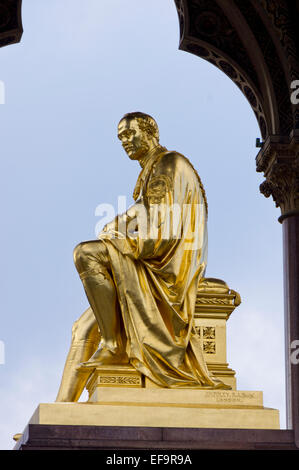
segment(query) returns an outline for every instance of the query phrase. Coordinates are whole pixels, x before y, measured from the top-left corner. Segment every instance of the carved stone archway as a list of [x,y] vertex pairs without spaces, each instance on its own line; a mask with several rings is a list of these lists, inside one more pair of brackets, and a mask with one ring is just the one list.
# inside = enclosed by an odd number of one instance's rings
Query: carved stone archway
[[258,141],[257,146],[261,148],[256,158],[256,171],[264,173],[265,179],[259,190],[267,197],[272,196],[277,207],[281,209],[280,221],[283,227],[286,355],[287,411],[288,428],[293,430],[295,443],[299,448],[299,365],[291,360],[292,347],[298,345],[299,335],[299,93],[295,94],[294,88],[299,86],[299,0],[174,0],[178,12],[180,28],[180,49],[194,54],[209,61],[232,79],[246,97],[258,121],[263,142]]

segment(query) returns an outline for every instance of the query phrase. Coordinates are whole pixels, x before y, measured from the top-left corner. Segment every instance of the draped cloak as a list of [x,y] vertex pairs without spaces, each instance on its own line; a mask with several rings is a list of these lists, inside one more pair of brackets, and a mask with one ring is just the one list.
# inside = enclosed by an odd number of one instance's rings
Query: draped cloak
[[120,313],[126,340],[126,350],[132,366],[160,386],[174,388],[190,386],[214,388],[220,382],[211,376],[206,365],[199,340],[194,329],[194,314],[198,283],[204,274],[207,261],[207,207],[200,179],[189,160],[179,153],[159,147],[147,160],[139,176],[134,193],[135,204],[119,219],[134,227],[131,231],[122,229],[119,222],[117,231],[100,232],[99,237],[106,245],[111,263],[111,269],[117,292]]

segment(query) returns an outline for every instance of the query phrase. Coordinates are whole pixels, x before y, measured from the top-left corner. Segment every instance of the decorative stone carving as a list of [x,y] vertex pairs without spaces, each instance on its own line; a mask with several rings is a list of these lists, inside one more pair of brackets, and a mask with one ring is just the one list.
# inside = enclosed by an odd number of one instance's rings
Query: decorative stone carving
[[228,367],[226,356],[226,323],[230,315],[241,302],[240,295],[235,291],[229,288],[225,282],[221,280],[212,278],[204,278],[199,284],[195,312],[195,331],[199,337],[208,368],[213,374],[229,385],[235,390],[236,384],[235,372]]
[[141,374],[136,371],[132,366],[129,365],[125,366],[111,366],[109,367],[101,366],[95,369],[88,382],[86,387],[88,391],[89,395],[89,401],[96,401],[98,390],[103,388],[110,387],[135,388],[142,387],[142,379]]
[[257,172],[263,172],[266,179],[260,186],[261,193],[266,197],[272,197],[277,207],[281,208],[282,218],[287,214],[294,211],[299,211],[299,136],[294,133],[291,141],[281,142],[275,141],[275,137],[269,138],[268,140],[257,156]]
[[216,343],[212,341],[204,341],[203,344],[203,349],[204,353],[209,354],[215,354],[216,352]]
[[255,114],[264,140],[271,134],[289,136],[291,131],[299,127],[299,107],[293,106],[290,100],[290,82],[299,78],[298,44],[296,42],[296,24],[294,18],[292,2],[265,0],[231,0],[229,7],[226,0],[175,0],[179,16],[181,37],[180,42],[180,49],[193,53],[207,60],[223,71],[237,84],[248,100]]
[[[267,13],[272,24],[280,40],[281,45],[284,50],[284,57],[287,63],[287,71],[289,83],[299,78],[299,69],[298,52],[297,48],[298,44],[297,27],[299,19],[299,11],[298,2],[293,1],[288,3],[283,0],[261,0],[261,3]],[[295,129],[299,129],[299,110],[298,106],[293,106],[292,109]]]
[[[291,82],[299,79],[299,63],[298,56],[299,44],[297,26],[299,19],[298,2],[287,2],[283,0],[231,0],[228,5],[227,0],[175,0],[180,20],[180,48],[204,58],[228,75],[245,95],[256,116],[264,142],[257,158],[257,172],[264,172],[265,180],[260,186],[261,193],[268,197],[272,196],[277,207],[281,207],[282,217],[291,212],[299,211],[298,164],[298,148],[299,106],[291,103]],[[214,300],[210,298],[199,301],[212,304]]]

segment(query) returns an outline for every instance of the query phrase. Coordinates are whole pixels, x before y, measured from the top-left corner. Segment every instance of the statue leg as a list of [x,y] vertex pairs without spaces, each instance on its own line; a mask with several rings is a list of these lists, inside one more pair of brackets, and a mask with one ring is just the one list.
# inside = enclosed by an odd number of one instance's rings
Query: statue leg
[[125,353],[124,342],[122,336],[121,318],[117,296],[116,288],[111,273],[110,262],[106,246],[101,240],[80,243],[74,250],[74,258],[75,264],[81,279],[89,302],[99,326],[101,337],[100,347],[90,360],[87,365],[98,364],[127,363],[128,359]]
[[66,361],[60,386],[56,400],[56,402],[75,402],[79,400],[87,381],[89,375],[77,369],[80,363],[88,360],[97,349],[100,339],[100,335],[98,330],[98,326],[95,317],[91,308],[88,308],[74,324],[72,330],[72,337],[71,346]]

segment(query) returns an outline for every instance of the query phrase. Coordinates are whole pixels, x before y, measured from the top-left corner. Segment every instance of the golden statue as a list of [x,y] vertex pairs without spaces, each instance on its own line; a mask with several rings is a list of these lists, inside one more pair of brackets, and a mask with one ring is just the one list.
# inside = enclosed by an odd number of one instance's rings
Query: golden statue
[[98,366],[109,366],[129,364],[158,386],[166,388],[231,388],[214,377],[208,370],[194,325],[194,314],[198,285],[205,272],[207,261],[207,203],[203,186],[197,173],[187,158],[175,151],[169,151],[159,144],[159,131],[155,120],[147,114],[137,112],[126,114],[118,124],[118,137],[130,159],[138,161],[142,167],[133,195],[135,203],[123,214],[104,227],[97,240],[80,243],[74,250],[74,261],[85,290],[90,306],[73,326],[71,347],[66,362],[59,392],[56,401],[78,401],[92,370]]

